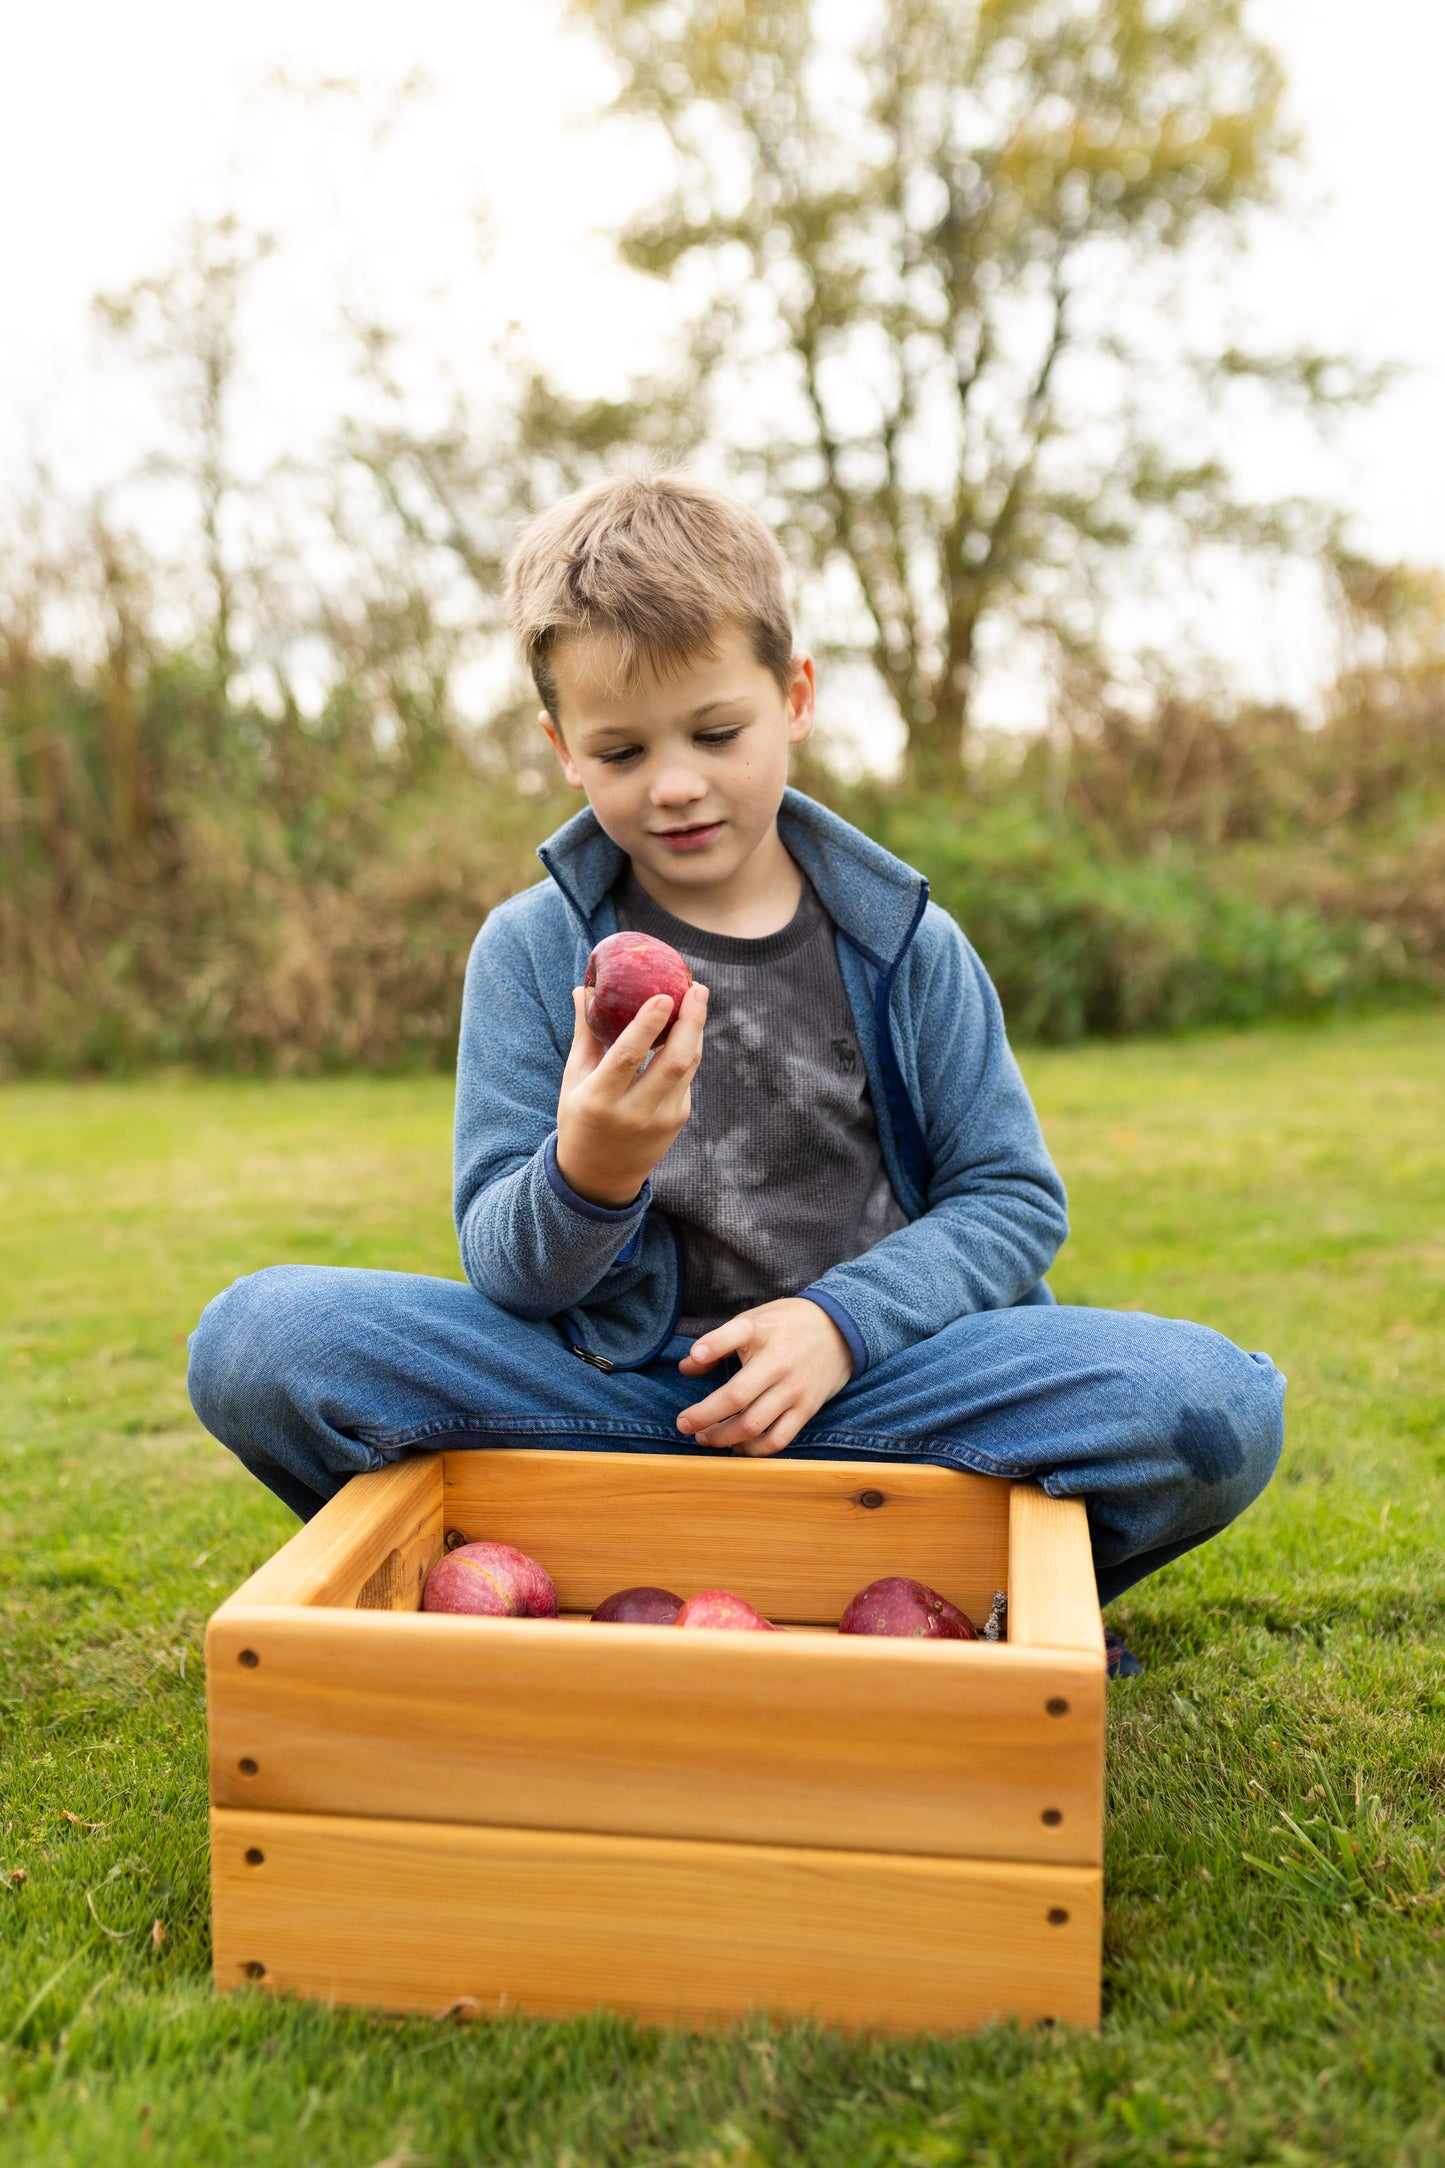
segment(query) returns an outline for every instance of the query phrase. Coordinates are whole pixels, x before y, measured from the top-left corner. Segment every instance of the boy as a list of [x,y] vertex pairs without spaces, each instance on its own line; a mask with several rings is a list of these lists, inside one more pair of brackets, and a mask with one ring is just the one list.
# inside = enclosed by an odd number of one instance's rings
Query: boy
[[[1259,1493],[1279,1458],[1283,1380],[1268,1360],[1189,1322],[1056,1305],[1042,1278],[1067,1234],[1065,1203],[983,966],[914,871],[786,784],[788,753],[813,727],[814,666],[793,648],[779,548],[756,517],[681,475],[616,480],[573,495],[525,531],[511,565],[508,605],[558,761],[589,804],[539,851],[548,878],[491,913],[466,972],[455,1125],[455,1215],[466,1282],[336,1268],[281,1266],[240,1281],[209,1305],[193,1338],[189,1389],[201,1420],[303,1518],[355,1474],[409,1453],[492,1445],[917,1459],[1026,1479],[1087,1504],[1101,1602],[1220,1530]],[[579,985],[591,946],[621,926],[659,935],[684,953],[697,980],[664,1044],[667,997],[647,1003],[609,1051],[585,1027]]]

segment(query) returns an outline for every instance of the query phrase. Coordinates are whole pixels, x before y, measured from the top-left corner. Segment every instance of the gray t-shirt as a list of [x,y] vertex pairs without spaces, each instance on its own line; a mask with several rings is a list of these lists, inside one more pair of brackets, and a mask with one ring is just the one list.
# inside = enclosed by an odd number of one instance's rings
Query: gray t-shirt
[[834,926],[809,883],[792,922],[775,934],[749,940],[704,932],[673,916],[648,897],[629,868],[613,893],[620,928],[651,934],[676,948],[711,992],[703,1058],[693,1089],[691,1117],[651,1177],[655,1201],[676,1223],[685,1245],[685,1280],[679,1331],[694,1337],[748,1307],[798,1292],[836,1264],[860,1255],[907,1222],[887,1178],[855,1025],[837,961]]

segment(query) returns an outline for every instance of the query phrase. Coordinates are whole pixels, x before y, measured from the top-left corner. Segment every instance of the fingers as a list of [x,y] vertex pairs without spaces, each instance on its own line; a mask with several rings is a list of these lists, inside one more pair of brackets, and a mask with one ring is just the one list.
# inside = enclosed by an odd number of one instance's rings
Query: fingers
[[710,994],[705,986],[694,983],[685,995],[676,1020],[664,1043],[656,1048],[642,1081],[660,1096],[689,1086],[701,1062],[704,1030]]
[[755,1361],[749,1364],[700,1402],[682,1411],[677,1420],[677,1427],[685,1435],[696,1435],[721,1421],[736,1415],[782,1383],[782,1375],[776,1365],[769,1366],[769,1373],[764,1377]]
[[690,989],[664,1046],[655,1045],[672,1012],[669,996],[655,995],[645,1002],[601,1062],[610,1080],[620,1089],[631,1090],[646,1064],[646,1079],[659,1095],[691,1080],[700,1062],[708,989],[695,985]]
[[721,1421],[712,1423],[696,1434],[699,1443],[711,1446],[746,1450],[761,1442],[779,1420],[785,1417],[793,1404],[794,1393],[791,1381],[784,1381],[771,1389],[760,1394],[741,1410]]
[[700,1375],[713,1368],[726,1355],[745,1352],[752,1345],[753,1327],[744,1312],[721,1325],[712,1329],[693,1343],[687,1356],[678,1363],[679,1370],[689,1376]]
[[733,1453],[747,1457],[765,1457],[779,1453],[789,1446],[817,1412],[813,1397],[806,1394],[801,1398],[795,1393],[784,1392],[785,1407],[754,1436],[742,1438],[732,1444]]
[[695,981],[689,988],[680,1006],[677,1020],[667,1042],[667,1049],[695,1067],[700,1060],[710,992],[706,985]]
[[755,1396],[759,1389],[759,1381],[746,1382],[745,1371],[696,1404],[683,1410],[676,1419],[676,1427],[685,1436],[696,1435],[715,1423],[735,1414]]
[[585,1021],[585,990],[580,986],[573,989],[574,1019],[574,1033],[565,1068],[565,1082],[573,1083],[589,1075],[599,1067],[606,1051]]
[[603,1059],[607,1068],[625,1072],[635,1072],[642,1064],[671,1013],[671,999],[665,995],[655,995],[642,1004],[630,1022],[606,1051]]
[[803,1426],[800,1417],[791,1411],[774,1423],[764,1435],[754,1440],[733,1447],[732,1452],[739,1457],[770,1457],[783,1452]]

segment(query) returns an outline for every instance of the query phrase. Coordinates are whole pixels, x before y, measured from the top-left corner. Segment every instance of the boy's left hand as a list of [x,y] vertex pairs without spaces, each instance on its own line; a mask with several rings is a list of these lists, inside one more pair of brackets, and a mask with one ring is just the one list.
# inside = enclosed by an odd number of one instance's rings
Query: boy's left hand
[[841,1332],[820,1304],[803,1298],[783,1298],[743,1312],[697,1339],[679,1368],[687,1376],[701,1375],[730,1353],[741,1356],[742,1369],[722,1387],[678,1416],[677,1429],[700,1444],[734,1449],[749,1456],[773,1456],[788,1445],[812,1417],[853,1375],[853,1359]]

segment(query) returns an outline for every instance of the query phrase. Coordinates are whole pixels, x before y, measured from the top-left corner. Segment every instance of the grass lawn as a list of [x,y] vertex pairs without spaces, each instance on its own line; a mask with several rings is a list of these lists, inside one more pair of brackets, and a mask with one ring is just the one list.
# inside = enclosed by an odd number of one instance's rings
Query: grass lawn
[[11,1086],[0,1097],[0,2162],[368,2168],[685,2163],[695,2168],[1056,2168],[1059,2163],[1445,2163],[1445,1017],[1436,1015],[1032,1056],[1027,1070],[1072,1193],[1077,1234],[1052,1277],[1063,1299],[1193,1315],[1274,1356],[1291,1378],[1285,1464],[1271,1491],[1235,1531],[1134,1591],[1115,1614],[1149,1670],[1110,1694],[1106,2023],[1097,2037],[999,2030],[969,2039],[880,2043],[763,2024],[709,2039],[642,2031],[620,2021],[404,2022],[209,1992],[201,1632],[209,1609],[295,1525],[198,1430],[183,1395],[183,1339],[205,1298],[234,1275],[281,1258],[457,1272],[448,1211],[449,1088],[441,1080]]

